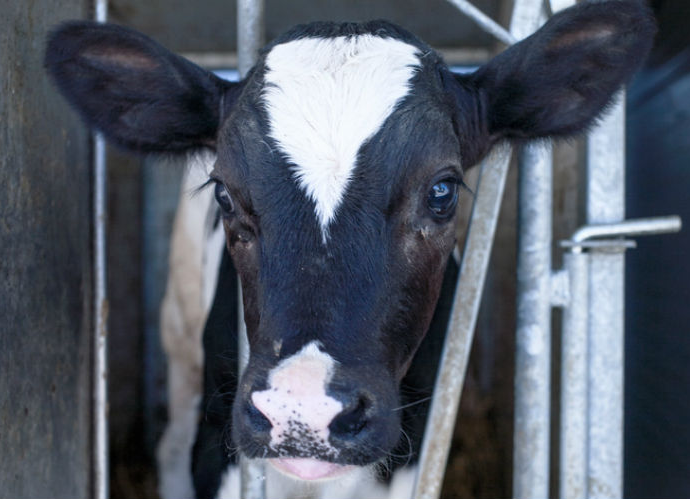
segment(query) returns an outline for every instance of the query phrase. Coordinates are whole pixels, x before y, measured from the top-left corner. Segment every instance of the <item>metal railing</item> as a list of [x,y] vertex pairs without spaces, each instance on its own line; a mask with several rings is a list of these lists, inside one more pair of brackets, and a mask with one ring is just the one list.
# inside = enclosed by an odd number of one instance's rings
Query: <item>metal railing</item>
[[[93,207],[94,295],[94,325],[92,345],[93,351],[93,374],[92,391],[94,444],[92,457],[93,477],[93,499],[107,499],[109,495],[109,463],[107,378],[108,374],[107,357],[108,307],[106,284],[106,233],[107,191],[106,186],[107,172],[105,140],[101,134],[96,133],[93,137]],[[107,17],[107,0],[94,0],[94,19],[99,22],[105,22]]]

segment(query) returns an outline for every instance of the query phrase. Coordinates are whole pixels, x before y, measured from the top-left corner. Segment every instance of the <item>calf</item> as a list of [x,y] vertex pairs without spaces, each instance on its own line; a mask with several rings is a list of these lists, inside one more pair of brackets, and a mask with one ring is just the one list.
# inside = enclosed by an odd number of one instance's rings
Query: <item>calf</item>
[[[430,386],[434,371],[424,361],[437,357],[439,340],[419,349],[432,321],[445,274],[449,283],[457,269],[446,264],[456,242],[455,214],[465,170],[478,162],[496,142],[569,136],[587,128],[644,58],[650,47],[655,25],[646,9],[633,1],[585,3],[554,16],[543,28],[468,75],[453,75],[436,52],[404,29],[384,21],[361,23],[315,23],[294,28],[267,46],[244,81],[228,83],[161,47],[146,36],[119,26],[77,22],[63,25],[50,36],[45,64],[60,90],[90,125],[104,133],[115,145],[143,153],[184,153],[205,148],[215,153],[204,183],[217,202],[218,217],[208,224],[224,229],[226,249],[196,317],[197,326],[210,306],[204,337],[204,395],[191,463],[196,497],[237,497],[236,454],[268,461],[270,498],[311,495],[319,497],[405,497],[398,488],[411,471],[391,465],[390,491],[372,479],[374,465],[400,453],[401,419],[421,432],[425,419],[400,396],[400,384]],[[234,272],[240,277],[250,353],[246,370],[237,383]],[[443,305],[436,315],[440,325],[448,311]],[[188,493],[183,489],[167,488],[169,496]],[[178,282],[178,295],[189,291]],[[374,489],[362,492],[365,481]]]

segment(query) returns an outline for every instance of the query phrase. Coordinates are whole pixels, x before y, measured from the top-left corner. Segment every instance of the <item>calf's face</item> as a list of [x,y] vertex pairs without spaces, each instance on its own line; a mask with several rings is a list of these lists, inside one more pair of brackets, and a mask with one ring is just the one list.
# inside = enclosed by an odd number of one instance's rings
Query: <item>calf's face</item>
[[423,60],[420,46],[396,38],[372,35],[373,30],[393,29],[385,23],[366,25],[312,26],[310,36],[270,46],[246,83],[241,98],[220,130],[217,164],[212,176],[223,213],[230,251],[242,281],[251,357],[237,396],[233,429],[237,441],[253,455],[304,457],[358,464],[373,462],[397,442],[397,385],[430,322],[447,257],[455,242],[454,214],[462,178],[460,149],[439,71],[442,63],[434,54]]
[[143,35],[121,27],[80,22],[63,25],[50,38],[45,64],[61,90],[87,121],[119,145],[140,152],[182,152],[204,147],[216,149],[217,159],[210,180],[221,212],[229,250],[241,278],[250,350],[249,363],[238,388],[232,423],[234,440],[249,457],[270,457],[278,468],[304,479],[334,477],[353,465],[365,465],[383,458],[399,440],[398,385],[429,325],[447,259],[455,244],[455,213],[464,169],[476,164],[497,141],[570,135],[587,127],[637,66],[649,47],[654,28],[648,13],[637,3],[614,1],[578,6],[555,16],[538,33],[515,45],[471,75],[454,76],[434,51],[403,29],[383,21],[358,24],[317,23],[296,28],[266,47],[250,74],[238,84],[227,83],[167,51]]

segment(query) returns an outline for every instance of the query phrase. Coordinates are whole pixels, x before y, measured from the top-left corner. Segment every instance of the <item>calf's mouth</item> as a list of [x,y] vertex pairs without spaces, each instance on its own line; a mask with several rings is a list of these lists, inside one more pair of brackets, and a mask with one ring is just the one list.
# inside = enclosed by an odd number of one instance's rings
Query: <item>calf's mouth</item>
[[307,481],[319,481],[333,479],[344,475],[352,471],[357,467],[353,465],[345,465],[309,458],[273,458],[267,460],[273,467],[282,473],[291,477]]

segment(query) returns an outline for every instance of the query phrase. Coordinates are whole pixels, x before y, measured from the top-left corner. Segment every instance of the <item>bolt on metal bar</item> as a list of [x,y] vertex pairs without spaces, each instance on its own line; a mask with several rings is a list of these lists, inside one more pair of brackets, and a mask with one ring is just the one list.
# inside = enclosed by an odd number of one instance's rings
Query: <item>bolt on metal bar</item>
[[[107,173],[105,139],[97,132],[93,137],[93,162],[94,174],[93,178],[94,268],[94,326],[93,346],[94,350],[93,361],[93,436],[94,440],[92,461],[94,482],[93,487],[95,499],[107,499],[109,495],[108,423],[107,360],[108,306],[106,283],[106,228],[107,196],[106,185]],[[99,22],[105,22],[107,17],[107,0],[94,0],[95,20]]]
[[447,0],[456,7],[485,31],[507,45],[511,45],[517,41],[514,36],[499,24],[480,10],[467,0]]
[[504,147],[495,151],[482,164],[473,209],[460,267],[460,276],[457,282],[452,313],[434,391],[434,396],[427,421],[419,468],[412,498],[417,499],[436,499],[440,496],[441,488],[465,375],[479,306],[510,160],[510,148]]
[[[237,5],[238,59],[238,67],[240,78],[244,78],[256,61],[258,53],[264,43],[264,15],[265,5],[264,0],[238,0]],[[250,460],[240,455],[240,498],[245,499],[264,499],[266,495],[265,467],[261,460]],[[249,348],[243,314],[243,307],[241,291],[241,284],[238,277],[238,307],[239,313],[238,336],[239,365],[240,373],[244,371],[249,357]]]

